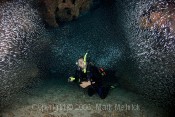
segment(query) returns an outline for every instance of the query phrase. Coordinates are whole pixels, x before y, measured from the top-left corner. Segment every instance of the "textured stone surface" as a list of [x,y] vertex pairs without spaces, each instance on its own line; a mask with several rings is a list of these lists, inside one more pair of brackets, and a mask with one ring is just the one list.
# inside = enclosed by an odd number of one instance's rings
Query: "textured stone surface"
[[164,2],[158,1],[160,2],[156,2],[152,4],[150,8],[144,11],[141,18],[139,19],[141,20],[140,23],[141,27],[146,29],[146,28],[154,30],[155,28],[159,28],[158,29],[160,32],[162,27],[167,27],[165,26],[169,27],[169,32],[170,30],[173,34],[175,31],[175,20],[174,22],[175,16],[175,3],[174,1]]
[[81,12],[88,10],[92,2],[91,0],[41,0],[40,3],[42,8],[41,11],[43,15],[43,17],[45,21],[49,26],[56,27],[59,25],[59,22],[66,21],[70,21],[77,18]]

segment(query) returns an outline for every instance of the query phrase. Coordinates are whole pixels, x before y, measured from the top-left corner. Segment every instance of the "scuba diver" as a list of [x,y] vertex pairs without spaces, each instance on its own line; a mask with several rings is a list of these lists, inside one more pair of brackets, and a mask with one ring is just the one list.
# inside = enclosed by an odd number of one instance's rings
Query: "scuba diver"
[[74,82],[78,83],[80,87],[85,88],[89,89],[88,90],[88,95],[91,96],[96,93],[98,93],[98,94],[101,99],[105,99],[107,97],[109,90],[112,87],[108,86],[104,86],[104,80],[103,80],[106,75],[105,71],[101,68],[100,69],[95,66],[92,62],[87,61],[87,54],[88,54],[87,52],[84,56],[80,57],[76,63],[76,64],[78,67],[76,71],[74,76],[70,77],[69,76],[68,82]]

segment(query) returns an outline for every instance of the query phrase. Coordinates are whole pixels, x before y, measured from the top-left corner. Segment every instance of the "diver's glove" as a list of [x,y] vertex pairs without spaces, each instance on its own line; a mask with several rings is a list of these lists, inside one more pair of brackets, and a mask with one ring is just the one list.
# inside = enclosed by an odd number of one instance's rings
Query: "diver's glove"
[[68,82],[72,82],[76,80],[75,79],[74,77],[69,77],[68,80]]

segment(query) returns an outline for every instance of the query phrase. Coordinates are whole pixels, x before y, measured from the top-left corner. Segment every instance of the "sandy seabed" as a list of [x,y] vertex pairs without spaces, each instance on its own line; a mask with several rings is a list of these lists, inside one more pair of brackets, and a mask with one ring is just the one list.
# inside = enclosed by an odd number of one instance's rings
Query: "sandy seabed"
[[34,91],[30,91],[24,92],[18,97],[18,101],[13,103],[14,104],[7,109],[4,109],[4,110],[1,116],[4,117],[166,117],[163,108],[159,107],[158,108],[155,104],[145,100],[142,97],[135,94],[119,88],[112,89],[106,99],[100,99],[97,94],[96,94],[91,97],[87,96],[86,90],[81,89],[75,85],[74,84],[62,85],[58,84],[60,85],[50,85],[46,87],[41,88]]

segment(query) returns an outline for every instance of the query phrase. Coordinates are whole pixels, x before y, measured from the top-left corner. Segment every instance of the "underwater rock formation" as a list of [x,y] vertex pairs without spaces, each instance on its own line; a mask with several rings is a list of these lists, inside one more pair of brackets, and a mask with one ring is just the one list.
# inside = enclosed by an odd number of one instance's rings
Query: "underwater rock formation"
[[175,3],[174,1],[170,1],[165,3],[166,2],[157,1],[159,2],[157,2],[153,4],[152,5],[149,9],[144,11],[140,19],[140,24],[142,28],[147,29],[153,29],[153,31],[156,27],[160,32],[161,30],[161,28],[168,27],[169,27],[169,31],[173,33],[175,32]]
[[79,15],[80,13],[89,9],[92,2],[91,0],[41,0],[40,3],[42,8],[41,10],[44,20],[49,26],[56,27],[59,25],[59,22],[66,21],[70,21],[76,19]]

